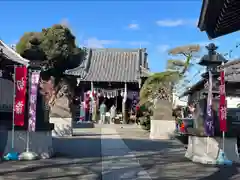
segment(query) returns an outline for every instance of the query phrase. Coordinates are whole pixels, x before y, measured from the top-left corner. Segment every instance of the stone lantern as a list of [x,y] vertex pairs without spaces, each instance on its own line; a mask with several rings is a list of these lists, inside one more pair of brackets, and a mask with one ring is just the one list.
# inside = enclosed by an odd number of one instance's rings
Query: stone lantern
[[[208,54],[203,56],[200,61],[199,64],[206,67],[206,72],[202,74],[204,85],[203,87],[197,90],[199,95],[195,103],[196,107],[194,115],[194,128],[189,128],[188,147],[185,156],[192,161],[197,162],[204,164],[219,164],[220,160],[226,158],[232,161],[239,162],[239,157],[237,152],[236,154],[237,135],[229,136],[226,133],[226,138],[223,139],[219,127],[218,109],[219,105],[219,79],[220,73],[218,72],[218,68],[222,63],[227,61],[223,56],[216,52],[217,47],[212,43],[207,46]],[[207,100],[209,90],[209,86],[208,82],[210,72],[212,75],[212,113],[211,123],[213,123],[211,127],[212,133],[207,132],[206,124],[208,120],[206,116],[208,112]],[[228,130],[232,135],[232,132],[238,132],[231,127],[240,127],[232,124],[232,126],[228,119]]]
[[211,134],[214,135],[216,130],[219,125],[218,124],[218,119],[217,117],[219,97],[219,79],[218,81],[219,75],[218,68],[223,62],[227,62],[227,61],[223,56],[216,52],[217,48],[219,48],[212,43],[205,47],[208,51],[208,54],[204,55],[199,61],[199,65],[207,67],[206,68],[206,72],[202,74],[203,80],[205,84],[204,83],[204,88],[200,91],[200,95],[198,101],[197,99],[196,107],[194,123],[194,133],[196,133],[196,135],[201,135],[199,136],[207,135],[205,129],[204,130],[205,117],[207,109],[207,98],[209,86],[208,82],[209,78],[209,72],[211,72],[212,76],[212,93],[213,97],[212,101],[213,113],[213,127],[215,127],[214,131],[215,132]]

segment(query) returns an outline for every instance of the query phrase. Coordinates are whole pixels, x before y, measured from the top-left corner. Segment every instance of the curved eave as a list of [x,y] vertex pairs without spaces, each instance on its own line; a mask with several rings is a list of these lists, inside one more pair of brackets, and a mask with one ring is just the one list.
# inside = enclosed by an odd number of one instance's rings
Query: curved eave
[[0,50],[2,45],[2,52],[5,58],[6,58],[14,62],[27,66],[29,65],[29,60],[26,59],[22,57],[15,51],[8,46],[1,40],[0,41]]
[[203,0],[203,2],[201,10],[200,17],[198,23],[198,27],[201,31],[205,31],[205,19],[208,6],[209,0]]
[[152,75],[154,73],[150,72],[150,70],[145,68],[141,66],[140,65],[141,71],[141,77],[148,77]]

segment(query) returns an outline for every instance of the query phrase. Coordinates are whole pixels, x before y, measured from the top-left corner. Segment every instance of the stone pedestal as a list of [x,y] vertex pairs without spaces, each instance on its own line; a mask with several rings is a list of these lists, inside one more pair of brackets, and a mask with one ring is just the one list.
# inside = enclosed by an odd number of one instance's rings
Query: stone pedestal
[[77,122],[73,121],[72,124],[72,129],[75,130],[73,129],[87,128],[94,128],[95,127],[93,122],[91,121],[82,121],[84,122],[79,121]]
[[66,118],[54,117],[50,117],[50,122],[53,123],[54,123],[54,129],[52,131],[52,136],[56,137],[57,136],[72,136],[72,118]]
[[[52,138],[51,131],[39,131],[35,132],[30,132],[29,138],[30,142],[29,146],[29,150],[38,154],[40,156],[38,157],[46,158],[50,158],[53,154]],[[6,130],[0,130],[0,153],[4,155],[11,151],[12,133],[12,131]],[[20,131],[16,130],[14,135],[15,141],[15,148],[14,150],[19,153],[25,152],[26,150],[26,145],[27,131]]]
[[173,136],[176,125],[175,126],[175,121],[173,120],[151,120],[150,137],[150,139],[165,139],[163,140],[171,139]]
[[[223,145],[222,140],[222,138],[218,137],[205,137],[189,136],[188,145],[188,147],[185,156],[186,157],[194,162],[196,162],[204,164],[216,164],[217,160],[220,150],[223,150],[222,145]],[[225,143],[224,152],[226,157],[233,162],[240,162],[237,147],[237,138],[225,138]]]

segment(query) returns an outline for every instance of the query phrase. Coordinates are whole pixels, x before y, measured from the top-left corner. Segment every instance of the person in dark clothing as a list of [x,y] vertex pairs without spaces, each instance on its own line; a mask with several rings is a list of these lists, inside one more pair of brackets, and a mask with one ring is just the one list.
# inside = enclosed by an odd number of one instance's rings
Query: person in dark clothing
[[184,113],[184,118],[192,118],[193,116],[193,114],[195,110],[195,108],[193,104],[188,105],[185,109],[183,115]]

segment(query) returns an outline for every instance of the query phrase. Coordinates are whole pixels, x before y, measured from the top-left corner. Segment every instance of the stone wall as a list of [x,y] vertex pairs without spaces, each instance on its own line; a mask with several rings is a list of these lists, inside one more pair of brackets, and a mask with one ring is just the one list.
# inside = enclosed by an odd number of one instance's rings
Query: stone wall
[[50,116],[50,117],[61,118],[71,118],[72,116],[69,104],[69,101],[67,97],[65,96],[61,96],[63,97],[56,98],[55,103],[53,107],[51,107]]
[[57,137],[66,136],[72,136],[72,118],[68,118],[54,117],[50,117],[50,123],[54,123],[54,130],[52,130],[52,136],[56,137],[57,135]]
[[[203,164],[216,164],[219,157],[219,152],[223,150],[223,142],[221,137],[205,137],[189,136],[188,144],[188,148],[186,152],[185,156],[194,162],[202,163]],[[237,149],[237,138],[225,138],[225,140],[224,145],[225,143],[224,149],[225,156],[230,160],[238,163],[240,162],[239,155]]]
[[175,121],[169,120],[151,120],[150,138],[151,139],[170,139],[174,136],[174,132],[176,125],[175,126]]
[[50,114],[50,123],[54,123],[54,129],[52,132],[52,136],[71,136],[72,134],[72,115],[71,111],[69,107],[69,101],[67,97],[66,96],[62,96],[62,97],[57,98],[54,105],[51,109]]
[[174,120],[173,116],[172,115],[172,103],[170,101],[166,100],[162,100],[158,99],[160,100],[156,100],[154,104],[153,115],[153,119],[156,120]]

